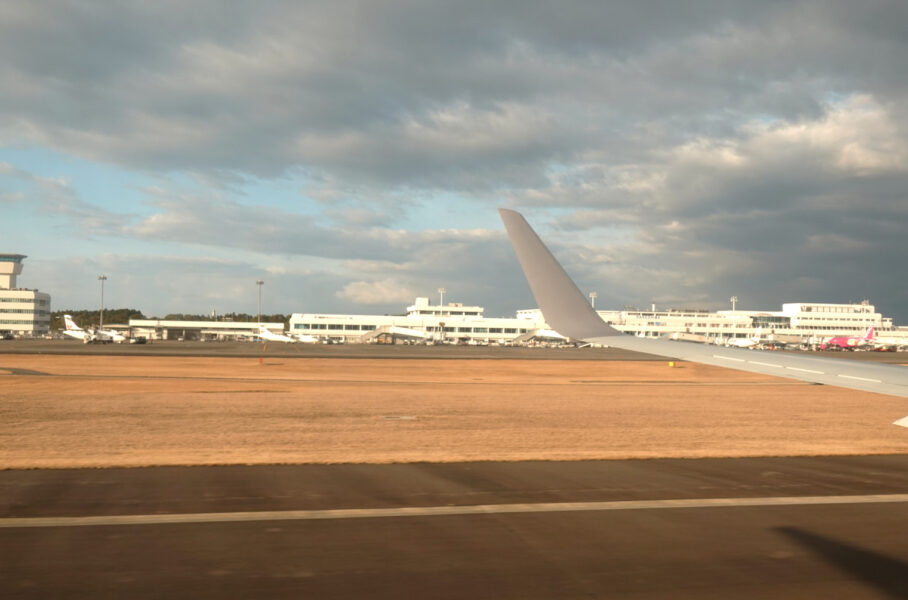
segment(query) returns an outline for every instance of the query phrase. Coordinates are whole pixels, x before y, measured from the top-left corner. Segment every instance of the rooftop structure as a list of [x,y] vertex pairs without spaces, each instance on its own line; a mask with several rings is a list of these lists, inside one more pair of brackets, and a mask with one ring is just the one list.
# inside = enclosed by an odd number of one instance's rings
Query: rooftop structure
[[19,254],[0,254],[0,289],[12,289],[16,287],[16,276],[22,272],[22,260],[27,256]]

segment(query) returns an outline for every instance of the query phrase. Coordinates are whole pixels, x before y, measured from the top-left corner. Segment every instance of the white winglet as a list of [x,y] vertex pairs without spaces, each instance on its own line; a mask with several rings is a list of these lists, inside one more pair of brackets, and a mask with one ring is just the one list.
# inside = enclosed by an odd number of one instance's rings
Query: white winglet
[[[656,355],[823,384],[908,398],[908,367],[867,362],[836,359],[781,353],[771,353],[772,361],[767,360],[768,355],[758,351],[735,348],[717,349],[713,346],[691,342],[659,340],[624,335],[602,320],[521,214],[511,210],[498,209],[527,280],[544,318],[550,327],[566,337]],[[908,428],[908,416],[894,423]]]

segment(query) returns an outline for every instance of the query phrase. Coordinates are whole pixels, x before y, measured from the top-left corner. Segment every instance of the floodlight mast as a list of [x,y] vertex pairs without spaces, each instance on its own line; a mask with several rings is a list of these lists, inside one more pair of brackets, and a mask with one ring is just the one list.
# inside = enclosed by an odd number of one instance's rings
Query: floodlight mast
[[262,308],[261,310],[262,302],[262,287],[265,281],[261,280],[257,280],[256,283],[258,287],[258,324],[261,325],[262,321]]
[[98,276],[98,280],[100,281],[100,301],[99,324],[99,329],[103,329],[103,323],[104,301],[104,283],[107,279],[106,275],[103,274]]
[[443,286],[438,288],[438,292],[440,295],[440,301],[439,306],[443,306],[444,304],[443,300],[446,290]]

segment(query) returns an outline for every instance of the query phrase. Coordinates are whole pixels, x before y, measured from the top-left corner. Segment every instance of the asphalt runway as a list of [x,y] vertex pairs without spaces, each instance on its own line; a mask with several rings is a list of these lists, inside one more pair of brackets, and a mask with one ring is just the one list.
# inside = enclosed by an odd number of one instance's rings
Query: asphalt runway
[[[76,340],[0,340],[0,354],[97,355],[126,356],[177,356],[254,358],[259,357],[402,359],[449,359],[600,360],[663,361],[666,357],[615,348],[572,348],[442,345],[434,346],[394,344],[297,344],[246,342],[193,342],[161,341],[145,344],[84,344]],[[908,352],[792,352],[851,360],[882,362],[893,364],[908,364]]]
[[882,456],[669,460],[360,465],[328,465],[0,471],[0,580],[5,598],[466,598],[908,598],[908,455]]

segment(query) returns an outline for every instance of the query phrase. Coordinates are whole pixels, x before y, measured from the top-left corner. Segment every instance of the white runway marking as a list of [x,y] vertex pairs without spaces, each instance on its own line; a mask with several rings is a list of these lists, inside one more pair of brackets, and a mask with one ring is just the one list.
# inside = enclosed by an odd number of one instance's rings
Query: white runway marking
[[788,366],[787,369],[802,372],[806,372],[816,374],[825,374],[823,373],[825,372],[816,370],[794,367]]
[[718,358],[721,359],[734,361],[739,362],[746,362],[744,359],[733,357],[718,355],[713,355],[714,358]]
[[752,364],[763,366],[778,368],[782,368],[782,365],[762,362],[750,360],[749,363]]
[[881,383],[881,380],[875,379],[856,376],[847,375],[843,374],[838,374],[838,378],[839,377],[855,380],[871,382],[877,383]]
[[781,497],[643,500],[635,501],[579,502],[524,504],[497,504],[487,505],[311,510],[168,514],[123,515],[63,517],[0,518],[0,528],[17,528],[176,524],[295,520],[320,520],[366,518],[453,516],[555,512],[602,511],[702,508],[764,507],[783,506],[894,503],[908,503],[908,494],[882,494],[876,495]]

